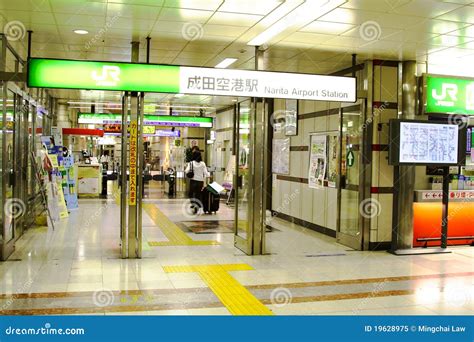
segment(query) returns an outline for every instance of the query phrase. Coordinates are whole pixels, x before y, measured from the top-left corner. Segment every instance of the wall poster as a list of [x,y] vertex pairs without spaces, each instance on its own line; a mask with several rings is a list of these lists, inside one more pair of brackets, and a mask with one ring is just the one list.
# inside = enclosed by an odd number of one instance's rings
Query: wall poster
[[339,135],[335,134],[331,134],[327,136],[328,140],[328,169],[327,173],[328,187],[335,188],[337,179],[339,162],[338,164]]
[[309,167],[308,184],[310,188],[318,188],[324,186],[324,179],[326,178],[327,158],[327,138],[326,134],[311,134],[310,137],[310,156]]
[[272,162],[272,172],[279,174],[289,174],[290,170],[289,171],[290,155],[290,138],[283,139],[273,139]]
[[294,136],[298,135],[298,112],[297,114],[298,101],[296,100],[286,100],[285,103],[286,103],[285,116],[285,135],[288,136]]

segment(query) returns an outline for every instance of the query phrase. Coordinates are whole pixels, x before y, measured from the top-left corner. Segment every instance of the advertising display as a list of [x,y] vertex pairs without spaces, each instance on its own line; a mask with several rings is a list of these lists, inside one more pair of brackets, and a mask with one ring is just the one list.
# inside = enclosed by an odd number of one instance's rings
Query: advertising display
[[324,186],[324,180],[326,176],[327,152],[327,140],[326,135],[318,134],[314,134],[310,136],[310,156],[309,165],[308,184],[310,188],[316,188]]
[[466,129],[454,124],[448,124],[436,123],[425,121],[414,121],[390,120],[390,134],[389,161],[391,165],[405,164],[418,165],[460,165],[465,163]]
[[[191,127],[212,128],[213,124],[213,121],[211,117],[174,116],[163,115],[145,115],[143,121],[144,125],[155,126]],[[91,124],[114,125],[121,124],[122,120],[122,114],[108,114],[104,113],[100,114],[84,113],[78,113],[78,123],[83,124]]]
[[425,113],[440,113],[466,115],[474,115],[474,79],[446,76],[428,75],[424,75],[424,82],[425,90],[424,94],[425,100]]
[[154,126],[149,125],[145,125],[142,127],[143,131],[142,133],[148,135],[154,135],[156,130],[156,127]]
[[88,61],[30,58],[28,62],[27,83],[28,87],[74,89],[129,91],[234,96],[334,101],[343,102],[356,102],[356,78],[350,77],[274,72],[213,68],[191,67],[168,65],[112,62]]
[[290,137],[285,139],[273,139],[272,162],[272,172],[278,174],[289,174],[290,170],[289,171],[290,155]]

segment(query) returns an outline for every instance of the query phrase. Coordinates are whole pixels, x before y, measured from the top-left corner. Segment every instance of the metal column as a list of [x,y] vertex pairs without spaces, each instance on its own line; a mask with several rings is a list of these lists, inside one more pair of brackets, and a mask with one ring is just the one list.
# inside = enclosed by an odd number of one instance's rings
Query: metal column
[[[412,248],[413,234],[413,203],[415,176],[415,166],[407,165],[394,166],[394,186],[392,222],[392,241],[391,252],[395,254],[407,254],[403,252]],[[417,107],[417,88],[416,65],[416,61],[399,62],[399,74],[398,78],[399,86],[399,99],[401,99],[401,105],[399,101],[398,116],[399,119],[415,119]]]
[[121,258],[127,258],[128,256],[127,221],[127,192],[128,184],[127,180],[128,164],[127,152],[128,140],[128,125],[127,120],[129,113],[128,109],[129,107],[129,97],[128,92],[124,92],[122,99],[122,121],[121,154],[121,168],[119,180],[120,184],[120,223],[121,231],[120,235],[121,241]]
[[[143,184],[142,180],[143,160],[142,127],[143,120],[144,94],[136,92],[125,92],[123,97],[122,106],[122,143],[121,158],[122,162],[121,191],[121,238],[122,244],[121,252],[122,258],[141,258],[142,252],[142,225],[141,221],[142,217],[141,212],[142,188]],[[132,42],[131,62],[139,62],[139,42]],[[130,124],[127,125],[128,118],[130,118]]]
[[[138,145],[142,143],[139,138],[139,94],[136,92],[132,92],[130,96],[130,127],[129,150],[129,199],[128,232],[128,258],[138,258],[142,255],[138,248],[142,246],[138,242],[138,236],[141,235],[141,231],[139,234],[138,215],[138,211],[137,198],[141,197],[141,191],[138,180],[141,178],[141,166],[138,161],[139,151]],[[139,62],[139,42],[132,42],[131,62]]]
[[[253,169],[252,181],[253,185],[253,201],[252,216],[253,222],[251,225],[253,232],[252,250],[254,255],[258,255],[265,254],[266,211],[266,199],[267,195],[266,180],[268,172],[267,166],[268,158],[267,144],[268,128],[267,124],[269,120],[267,110],[268,108],[266,99],[262,99],[252,98],[253,103],[254,113],[252,119],[253,123],[249,126],[253,128],[253,133],[254,141],[250,143],[253,150]],[[261,70],[263,62],[263,51],[256,47],[255,50],[255,70]]]

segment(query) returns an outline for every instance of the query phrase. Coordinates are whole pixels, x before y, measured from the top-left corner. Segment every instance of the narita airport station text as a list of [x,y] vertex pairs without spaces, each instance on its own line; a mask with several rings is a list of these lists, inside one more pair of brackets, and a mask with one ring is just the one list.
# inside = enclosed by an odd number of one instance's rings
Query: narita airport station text
[[278,95],[289,95],[291,92],[291,95],[296,96],[303,98],[311,96],[314,97],[314,96],[318,97],[332,99],[330,98],[344,99],[348,99],[350,95],[346,92],[343,92],[325,89],[319,90],[318,89],[314,90],[302,89],[294,88],[290,91],[289,89],[283,88],[274,88],[266,86],[265,91],[266,94],[275,95],[278,97]]

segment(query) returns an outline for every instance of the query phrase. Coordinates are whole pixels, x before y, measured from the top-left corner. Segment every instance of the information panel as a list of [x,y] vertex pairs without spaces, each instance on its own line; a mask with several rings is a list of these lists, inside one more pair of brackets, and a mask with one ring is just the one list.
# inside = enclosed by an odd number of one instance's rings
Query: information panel
[[458,162],[458,125],[449,125],[420,123],[400,122],[400,163],[455,164]]
[[424,121],[404,120],[390,120],[390,131],[389,162],[393,165],[403,164],[422,165],[437,165],[441,166],[458,165],[464,164],[465,160],[466,128],[457,125]]
[[236,96],[317,100],[344,102],[356,102],[356,79],[352,77],[257,71],[229,69],[221,69],[167,65],[111,62],[66,60],[32,58],[28,59],[27,87],[102,90],[131,91]]

